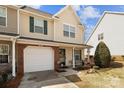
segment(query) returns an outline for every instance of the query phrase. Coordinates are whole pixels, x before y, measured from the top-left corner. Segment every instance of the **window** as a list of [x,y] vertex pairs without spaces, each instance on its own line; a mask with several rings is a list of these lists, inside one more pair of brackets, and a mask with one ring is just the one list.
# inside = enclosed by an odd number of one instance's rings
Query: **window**
[[70,37],[69,36],[69,26],[64,24],[64,36]]
[[64,24],[64,36],[71,37],[71,38],[75,38],[75,27],[67,25]]
[[29,25],[30,23],[29,28],[30,30],[29,31],[33,33],[36,32],[37,33],[41,33],[45,35],[49,34],[48,33],[48,27],[47,29],[48,24],[47,20],[44,20],[32,17],[31,15],[29,18]]
[[101,40],[103,40],[103,32],[101,35]]
[[9,45],[5,44],[0,44],[0,63],[8,63],[9,50]]
[[75,28],[71,26],[70,27],[70,37],[75,38]]
[[44,33],[44,25],[43,20],[38,19],[34,19],[34,31],[38,33]]
[[98,40],[103,40],[104,37],[102,32],[101,34],[98,34]]
[[100,40],[100,34],[98,34],[98,40]]
[[75,60],[81,60],[81,50],[75,50],[74,54],[75,52]]
[[7,13],[6,8],[2,7],[0,7],[0,25],[2,26],[6,26],[6,21]]

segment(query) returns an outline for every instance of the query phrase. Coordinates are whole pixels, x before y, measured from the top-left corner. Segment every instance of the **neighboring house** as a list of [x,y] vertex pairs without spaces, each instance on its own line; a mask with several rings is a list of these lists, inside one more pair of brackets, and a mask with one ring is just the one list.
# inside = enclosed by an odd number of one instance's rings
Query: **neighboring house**
[[62,62],[64,64],[63,65],[76,67],[75,66],[76,62],[76,60],[83,60],[84,58],[84,49],[87,48],[92,47],[87,45],[83,44],[84,38],[84,27],[81,23],[78,17],[72,7],[73,6],[66,6],[54,15],[49,14],[26,6],[0,6],[0,65],[9,64],[7,63],[12,63],[12,72],[13,76],[19,75],[23,76],[24,73],[29,72],[48,70],[57,70],[59,66],[58,67],[58,62]]
[[104,12],[103,16],[101,18],[94,29],[94,30],[90,37],[87,41],[86,44],[89,44],[93,46],[94,48],[91,49],[90,52],[91,55],[94,55],[96,47],[100,41],[103,41],[108,47],[114,60],[120,60],[120,61],[124,60],[124,35],[123,36],[124,32],[124,13],[108,12]]

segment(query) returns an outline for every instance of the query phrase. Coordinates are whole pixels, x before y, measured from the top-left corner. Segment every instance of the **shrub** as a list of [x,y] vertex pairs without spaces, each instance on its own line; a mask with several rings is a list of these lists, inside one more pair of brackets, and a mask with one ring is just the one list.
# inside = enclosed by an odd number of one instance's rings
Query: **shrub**
[[2,75],[3,82],[6,82],[8,78],[8,74],[6,73]]
[[95,54],[94,57],[95,65],[103,68],[105,67],[109,67],[110,65],[111,59],[111,55],[109,50],[105,43],[101,41],[96,48]]

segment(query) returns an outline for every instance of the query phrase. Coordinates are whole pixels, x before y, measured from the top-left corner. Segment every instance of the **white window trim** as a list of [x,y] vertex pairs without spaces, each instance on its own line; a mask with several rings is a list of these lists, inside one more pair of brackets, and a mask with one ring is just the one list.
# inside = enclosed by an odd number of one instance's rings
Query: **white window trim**
[[6,12],[6,25],[4,26],[0,25],[0,27],[7,27],[7,14],[8,16],[7,8],[2,6],[0,6],[1,8],[5,8]]
[[[75,30],[74,32],[70,30],[70,27],[74,27],[73,26],[69,26],[69,30],[70,33],[68,34],[73,33],[75,34],[74,36],[74,37],[71,37],[71,34],[70,37],[70,38],[75,38],[75,35],[76,35]],[[74,29],[76,30],[75,26]]]
[[45,20],[34,17],[34,33],[38,33],[38,32],[35,31],[35,20],[39,20],[38,19],[43,21],[43,33],[39,33],[40,34],[44,34],[44,21]]
[[64,37],[69,37],[70,39],[70,25],[64,23],[63,26],[63,32],[64,30],[64,25],[68,25],[69,27],[69,31],[65,31],[65,32],[69,32],[69,36],[65,36],[64,34]]
[[[105,39],[104,38],[104,33],[99,33],[98,36],[98,41]],[[103,35],[103,39],[101,38]]]
[[[70,37],[70,32],[73,32],[71,31],[70,30],[70,26],[75,28],[75,37],[76,35],[76,26],[71,24],[65,23],[63,23],[63,32],[64,30],[64,25],[68,25],[69,27],[69,38],[76,38],[74,37]],[[63,37],[68,37],[66,36],[65,36]]]
[[[9,49],[9,44],[0,44],[1,45],[6,45],[8,48],[8,64],[10,61],[9,56],[10,58],[9,53],[10,50]],[[1,55],[7,55],[5,54],[0,54]],[[5,63],[0,63],[1,64],[7,64]]]

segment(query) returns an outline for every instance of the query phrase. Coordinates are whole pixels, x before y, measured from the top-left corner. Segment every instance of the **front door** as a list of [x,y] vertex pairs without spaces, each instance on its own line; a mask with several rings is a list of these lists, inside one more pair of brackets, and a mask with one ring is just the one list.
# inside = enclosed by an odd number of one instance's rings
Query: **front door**
[[65,65],[66,61],[65,49],[59,49],[59,56],[61,65],[65,66],[66,64]]

